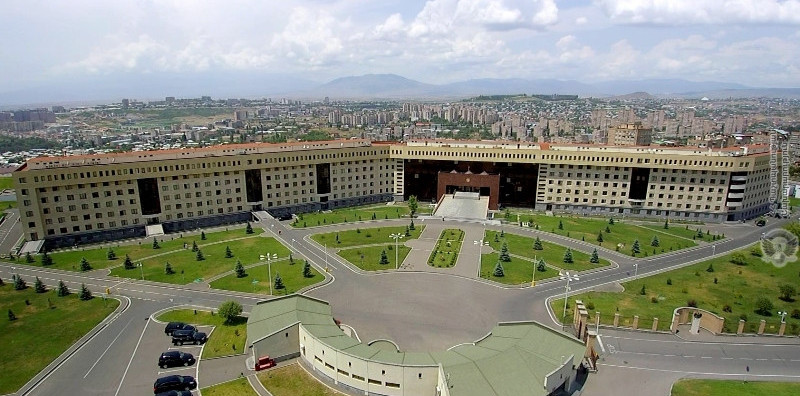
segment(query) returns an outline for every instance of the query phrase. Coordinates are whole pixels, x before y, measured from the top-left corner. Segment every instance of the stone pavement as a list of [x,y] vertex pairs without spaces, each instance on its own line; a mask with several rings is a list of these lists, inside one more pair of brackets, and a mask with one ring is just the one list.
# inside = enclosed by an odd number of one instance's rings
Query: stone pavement
[[[471,222],[463,227],[454,226],[452,222],[447,223],[434,219],[427,219],[419,223],[426,227],[418,239],[408,241],[404,244],[412,249],[401,265],[401,270],[444,273],[466,277],[475,278],[479,277],[479,272],[480,255],[491,252],[491,248],[487,246],[480,246],[474,242],[479,241],[483,238],[484,229],[477,227],[475,223]],[[427,264],[428,259],[442,231],[449,228],[459,228],[465,232],[460,251],[455,266],[448,268],[433,267]]]

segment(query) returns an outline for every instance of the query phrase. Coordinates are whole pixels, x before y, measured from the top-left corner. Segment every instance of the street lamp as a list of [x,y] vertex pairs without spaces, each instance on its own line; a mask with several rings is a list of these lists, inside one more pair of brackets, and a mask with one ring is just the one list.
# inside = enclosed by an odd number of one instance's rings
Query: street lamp
[[394,239],[395,243],[395,253],[396,257],[395,259],[396,267],[396,271],[399,267],[399,261],[398,254],[399,256],[398,243],[399,239],[404,237],[404,235],[400,233],[394,233],[389,235],[389,239]]
[[716,255],[715,254],[716,249],[716,245],[714,244],[710,245],[712,246],[712,256]]
[[268,263],[268,277],[270,289],[270,295],[273,295],[273,283],[271,275],[271,261],[277,259],[277,254],[271,254],[267,253],[264,255],[260,255],[260,260],[262,260],[266,259]]
[[785,323],[785,317],[787,314],[787,312],[785,311],[778,311],[777,313],[781,318],[781,323]]
[[140,262],[139,265],[141,273],[141,279],[144,280],[143,269],[143,262]]
[[639,265],[638,263],[634,263],[635,272],[634,276],[635,278],[638,274],[638,265]]
[[[537,270],[538,264],[539,263],[535,254],[535,257],[533,263],[532,279],[531,283],[531,287],[534,287],[535,285],[535,274]],[[542,262],[543,263],[544,263],[543,259]]]
[[570,290],[570,281],[578,281],[579,277],[576,275],[572,275],[571,276],[569,272],[565,272],[564,274],[560,276],[560,280],[566,280],[565,288],[564,307],[562,319],[562,323],[566,321],[566,317],[567,303],[568,293]]
[[[477,240],[473,241],[473,244],[477,246],[479,250],[477,255],[478,267],[477,273],[477,277],[480,278],[481,264],[481,250],[483,246],[489,246],[489,241],[486,241],[482,239],[481,240]],[[485,232],[484,230],[484,234],[485,236]]]

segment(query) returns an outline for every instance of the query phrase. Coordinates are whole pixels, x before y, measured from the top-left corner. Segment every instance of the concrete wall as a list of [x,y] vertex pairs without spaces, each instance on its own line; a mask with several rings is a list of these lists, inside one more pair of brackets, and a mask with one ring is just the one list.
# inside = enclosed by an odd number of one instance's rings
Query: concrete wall
[[263,339],[253,343],[254,355],[256,359],[262,356],[268,355],[277,361],[284,360],[296,356],[299,352],[299,324],[295,324],[288,328],[277,332]]
[[569,356],[562,365],[562,366],[552,372],[545,377],[545,388],[548,393],[551,393],[563,384],[566,383],[565,390],[569,391],[576,379],[577,373],[573,366],[573,357]]
[[682,307],[675,310],[679,317],[679,324],[686,324],[692,322],[692,314],[697,311],[701,312],[703,316],[701,318],[700,323],[700,327],[709,331],[715,334],[720,334],[723,332],[724,318],[723,318],[705,310],[691,307]]
[[299,341],[303,348],[301,354],[301,358],[318,372],[332,379],[335,384],[346,386],[370,393],[393,396],[436,396],[436,387],[439,382],[439,366],[408,366],[384,363],[362,358],[331,348],[322,341],[316,338],[301,325],[299,329]]

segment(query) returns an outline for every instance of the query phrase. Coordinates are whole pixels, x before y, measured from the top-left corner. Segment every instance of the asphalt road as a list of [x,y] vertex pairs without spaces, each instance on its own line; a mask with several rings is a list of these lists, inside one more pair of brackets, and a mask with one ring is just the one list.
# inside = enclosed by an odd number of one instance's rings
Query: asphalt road
[[[259,223],[298,255],[306,258],[319,269],[329,268],[329,281],[305,293],[329,301],[336,318],[355,328],[363,342],[385,337],[397,342],[401,349],[409,351],[441,350],[460,343],[473,341],[485,335],[498,321],[536,320],[559,329],[547,309],[547,299],[564,297],[565,281],[553,280],[539,284],[534,288],[505,288],[470,277],[412,271],[365,273],[330,255],[326,259],[324,248],[306,238],[311,232],[325,232],[358,226],[351,224],[312,229],[292,229],[272,219]],[[202,284],[178,286],[109,277],[99,270],[86,274],[27,266],[16,263],[0,263],[0,276],[7,280],[13,272],[29,280],[38,275],[50,287],[62,279],[73,289],[84,283],[97,293],[111,292],[129,298],[131,305],[32,389],[21,394],[110,394],[119,395],[148,393],[158,372],[155,362],[160,352],[170,347],[161,327],[150,323],[149,315],[165,308],[185,305],[216,309],[224,300],[239,300],[247,311],[265,297],[246,293],[211,290]],[[800,345],[796,338],[788,339],[789,345],[772,346],[770,337],[753,338],[760,346],[746,343],[702,344],[683,341],[672,335],[601,331],[609,353],[605,356],[598,374],[590,377],[585,395],[619,394],[618,388],[605,386],[627,378],[638,378],[637,386],[659,391],[646,394],[666,394],[672,381],[685,375],[719,377],[740,375],[743,367],[750,366],[750,377],[777,378],[800,381]],[[726,227],[728,238],[716,243],[647,259],[635,259],[601,248],[600,255],[610,259],[616,264],[604,270],[582,275],[579,281],[571,282],[571,294],[605,284],[623,281],[686,265],[745,246],[758,240],[763,232],[780,226],[781,222],[774,221],[762,229],[745,224]],[[527,229],[505,227],[506,232],[535,234],[542,239],[586,251],[592,249],[590,244]],[[459,228],[484,226],[475,223],[445,222]],[[403,219],[379,224],[407,224]],[[199,378],[201,386],[212,385]]]
[[11,209],[6,212],[6,216],[0,226],[0,255],[8,255],[22,235],[22,228],[19,222],[19,214],[18,209]]

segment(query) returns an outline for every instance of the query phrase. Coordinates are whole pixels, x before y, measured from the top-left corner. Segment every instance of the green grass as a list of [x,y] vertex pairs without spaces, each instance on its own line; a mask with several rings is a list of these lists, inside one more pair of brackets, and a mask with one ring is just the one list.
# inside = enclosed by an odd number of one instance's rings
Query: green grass
[[533,249],[535,238],[506,233],[491,231],[486,231],[485,239],[495,251],[500,252],[504,240],[508,245],[510,255],[519,255],[534,260],[543,259],[548,266],[552,266],[571,271],[583,271],[591,269],[600,268],[611,264],[600,256],[600,263],[594,264],[589,262],[590,255],[576,250],[572,250],[573,263],[564,263],[563,261],[566,248],[558,245],[542,241],[543,250],[537,250]]
[[[107,260],[108,247],[89,247],[76,250],[66,250],[54,252],[50,254],[54,264],[50,267],[60,269],[78,271],[81,258],[85,257],[94,269],[100,269],[122,265],[126,254],[133,260],[137,261],[150,256],[183,250],[184,242],[190,247],[194,241],[200,246],[227,240],[257,235],[263,233],[262,229],[255,228],[253,234],[246,234],[244,228],[234,230],[206,233],[206,240],[201,240],[200,234],[183,237],[178,234],[174,234],[157,238],[159,242],[160,249],[153,249],[153,239],[149,238],[143,242],[130,245],[117,245],[112,248],[117,257],[115,260]],[[32,265],[40,265],[40,257],[35,257],[36,261]]]
[[[87,301],[81,301],[76,294],[65,297],[58,297],[53,290],[38,295],[32,288],[35,278],[22,278],[30,285],[26,290],[16,291],[10,283],[10,279],[4,279],[5,285],[0,287],[0,301],[3,317],[0,321],[0,346],[0,371],[2,375],[0,382],[0,394],[12,393],[16,391],[75,342],[116,309],[119,304],[117,300],[97,298]],[[10,322],[6,315],[10,308],[18,319]],[[49,309],[48,298],[55,308]],[[25,305],[26,298],[31,305]]]
[[[688,300],[694,300],[699,308],[705,309],[725,318],[725,332],[736,332],[741,314],[747,316],[745,332],[756,333],[761,318],[767,321],[765,333],[778,333],[780,319],[775,312],[780,310],[790,312],[800,308],[800,298],[788,303],[779,299],[779,286],[783,284],[797,284],[800,279],[796,263],[790,263],[780,269],[750,254],[750,249],[739,251],[744,254],[748,263],[742,266],[731,263],[732,254],[719,257],[683,268],[624,283],[625,291],[620,293],[590,292],[570,297],[570,304],[576,299],[581,299],[587,306],[590,316],[590,321],[594,322],[595,310],[601,313],[601,323],[612,324],[614,313],[618,311],[622,315],[621,325],[630,325],[633,315],[639,315],[641,329],[654,317],[659,318],[659,329],[668,330],[674,308],[688,305]],[[755,301],[760,296],[767,297],[774,305],[773,316],[762,316],[755,313]],[[800,329],[800,320],[786,315],[787,333],[796,335]],[[553,302],[554,307],[563,307],[563,299]],[[711,263],[714,272],[706,271]],[[643,284],[645,288],[645,295],[640,294]],[[726,305],[730,308],[730,312],[725,312]],[[670,278],[672,285],[666,284]],[[652,302],[654,296],[658,302]]]
[[251,386],[246,378],[239,378],[234,380],[201,389],[201,393],[205,396],[258,396],[258,394]]
[[727,380],[712,380],[686,379],[677,381],[673,386],[671,396],[722,396],[737,395],[760,396],[792,396],[800,394],[800,383],[778,382],[758,382]]
[[[657,225],[644,224],[638,226],[640,227],[655,231],[657,233],[666,233],[687,239],[704,241],[709,242],[722,239],[722,235],[710,234],[708,229],[705,229],[701,226],[679,225],[681,224],[670,225],[668,229],[664,229],[663,225]],[[697,237],[697,233],[698,229],[702,231],[702,236]],[[659,239],[662,238],[661,234],[654,234],[659,235]],[[647,245],[649,247],[649,240]]]
[[[186,284],[198,279],[207,279],[234,269],[237,259],[245,266],[259,262],[259,256],[266,253],[277,254],[279,259],[288,257],[290,251],[272,237],[255,236],[242,239],[227,241],[212,245],[198,245],[205,258],[202,262],[196,260],[196,252],[192,252],[190,248],[177,250],[165,255],[137,261],[143,263],[144,279],[152,281],[179,284]],[[140,268],[127,270],[120,266],[112,269],[111,275],[134,279],[141,278],[142,274]],[[165,274],[165,264],[168,260],[176,274],[170,275]],[[225,258],[226,247],[230,247],[234,257]]]
[[[272,274],[273,278],[279,273],[286,288],[278,290],[276,289],[272,292],[276,295],[290,294],[310,285],[323,281],[326,278],[318,272],[312,265],[311,269],[312,277],[306,278],[303,275],[304,260],[299,259],[295,259],[292,265],[288,259],[284,259],[272,263]],[[251,268],[246,269],[247,276],[239,278],[233,273],[214,281],[210,284],[212,288],[216,289],[265,294],[269,294],[268,268],[266,264]],[[257,280],[258,282],[254,284],[252,280]]]
[[[293,227],[303,228],[304,227],[311,227],[352,222],[373,220],[373,214],[376,220],[407,218],[410,212],[406,204],[402,203],[395,203],[392,205],[385,205],[385,204],[336,209],[329,212],[319,212],[299,214],[297,219],[291,223]],[[423,214],[430,213],[430,208],[425,205],[420,205],[416,214]]]
[[0,177],[0,191],[1,191],[5,189],[13,189],[13,178],[11,177]]
[[[365,246],[340,250],[338,255],[359,268],[366,271],[391,270],[395,270],[395,257],[394,242],[388,242],[384,245],[370,246]],[[402,263],[405,258],[411,250],[408,246],[398,245],[398,261]],[[384,265],[380,265],[381,254],[385,249],[389,263]]]
[[[311,235],[312,239],[322,245],[331,248],[344,248],[376,244],[384,244],[390,241],[394,244],[394,239],[388,236],[392,234],[398,234],[405,235],[406,227],[402,226],[397,226],[393,227],[385,227],[359,228],[352,230]],[[418,238],[424,229],[424,226],[419,225],[415,225],[415,230],[409,230],[410,236],[404,236],[399,242]]]
[[202,353],[202,358],[206,359],[237,354],[241,354],[245,351],[246,333],[246,325],[247,319],[244,317],[240,317],[231,324],[224,324],[224,318],[207,311],[196,311],[189,309],[177,309],[162,313],[157,319],[164,322],[177,321],[183,322],[195,325],[206,325],[215,326],[213,332],[210,333]]
[[9,209],[15,208],[18,206],[17,201],[1,201],[0,204],[0,210],[5,211]]
[[327,387],[308,374],[308,373],[296,363],[288,366],[278,368],[264,372],[258,374],[258,379],[271,394],[275,396],[318,396],[341,395]]
[[438,267],[451,267],[455,265],[463,243],[464,231],[457,229],[445,229],[440,234],[435,247],[428,260],[428,265]]
[[[693,240],[680,237],[678,229],[683,227],[677,226],[671,227],[667,230],[653,226],[652,231],[645,231],[649,226],[639,226],[622,222],[615,218],[615,224],[609,224],[608,218],[591,218],[576,216],[549,216],[526,213],[520,215],[520,222],[529,222],[534,227],[538,225],[540,231],[549,232],[613,249],[619,244],[624,245],[619,249],[620,253],[632,255],[631,248],[635,239],[639,240],[641,253],[636,256],[644,257],[695,246],[697,245]],[[657,234],[659,241],[659,247],[651,247],[651,241]],[[603,232],[603,243],[597,242],[598,235]],[[512,214],[509,218],[516,222],[516,214]],[[606,227],[612,232],[606,233]],[[562,228],[558,229],[560,221]]]
[[[533,274],[534,262],[511,256],[511,261],[502,263],[504,270],[504,277],[496,277],[493,275],[495,266],[499,259],[499,253],[492,253],[490,254],[485,254],[481,256],[481,277],[501,283],[511,285],[530,284],[532,280]],[[537,282],[550,278],[558,276],[559,272],[551,267],[547,266],[544,272],[536,271],[535,280]]]

